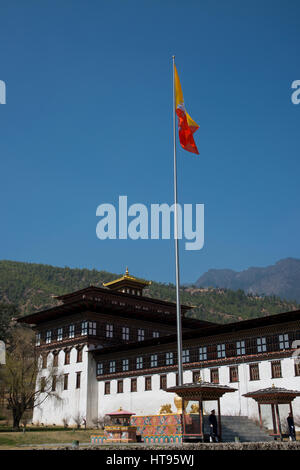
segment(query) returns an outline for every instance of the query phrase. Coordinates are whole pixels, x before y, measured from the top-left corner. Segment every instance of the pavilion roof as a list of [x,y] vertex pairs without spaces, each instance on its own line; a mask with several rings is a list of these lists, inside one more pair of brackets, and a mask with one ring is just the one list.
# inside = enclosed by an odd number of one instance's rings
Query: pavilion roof
[[204,401],[215,400],[221,397],[226,393],[231,393],[237,391],[237,389],[224,385],[216,384],[202,381],[197,383],[189,383],[171,387],[167,388],[166,391],[175,393],[183,399],[186,400],[195,400]]
[[270,403],[275,402],[284,403],[288,403],[298,396],[300,396],[300,391],[290,390],[273,386],[272,387],[261,389],[243,394],[243,396],[248,398],[252,398],[261,403]]
[[117,411],[112,412],[108,413],[105,414],[108,416],[113,416],[126,417],[131,416],[137,414],[131,411],[123,410],[121,406]]

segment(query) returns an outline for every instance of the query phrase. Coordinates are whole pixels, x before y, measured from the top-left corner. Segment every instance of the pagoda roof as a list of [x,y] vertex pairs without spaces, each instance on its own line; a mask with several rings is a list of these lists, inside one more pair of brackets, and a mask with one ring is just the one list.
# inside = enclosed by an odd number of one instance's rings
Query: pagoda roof
[[[49,321],[59,319],[77,313],[87,311],[110,314],[121,317],[130,318],[165,324],[176,324],[176,303],[148,297],[113,291],[108,289],[94,286],[92,286],[67,294],[57,297],[63,303],[54,307],[47,309],[19,318],[17,322],[37,325]],[[182,323],[184,328],[198,328],[203,326],[212,325],[212,323],[200,320],[185,317],[183,314],[193,306],[181,305],[182,315]]]
[[142,289],[147,286],[151,285],[151,281],[146,281],[135,277],[130,275],[127,267],[126,270],[125,274],[121,277],[109,282],[105,283],[103,283],[103,286],[108,288],[111,289],[116,289],[121,288],[124,286],[131,286],[136,287]]
[[252,398],[258,402],[268,404],[277,402],[282,404],[286,403],[290,403],[296,397],[300,396],[300,391],[290,390],[283,388],[276,387],[273,385],[272,387],[261,389],[243,394],[243,396],[248,398]]
[[166,391],[175,393],[184,400],[193,400],[206,401],[215,400],[221,397],[226,393],[232,393],[238,390],[237,389],[224,385],[216,384],[208,382],[200,381],[196,383],[189,383],[171,387],[167,388]]
[[121,406],[117,411],[106,413],[107,416],[113,416],[126,417],[131,416],[137,414],[131,411],[123,410]]

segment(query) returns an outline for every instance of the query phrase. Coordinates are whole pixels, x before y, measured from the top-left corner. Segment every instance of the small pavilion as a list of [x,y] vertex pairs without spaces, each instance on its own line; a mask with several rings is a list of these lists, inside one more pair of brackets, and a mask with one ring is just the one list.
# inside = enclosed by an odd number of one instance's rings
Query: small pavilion
[[[220,440],[222,435],[220,398],[226,393],[229,393],[237,391],[236,389],[223,385],[200,381],[197,383],[191,383],[170,387],[165,391],[176,393],[181,398],[183,403],[182,410],[183,440],[195,439],[204,440],[203,406],[203,402],[208,401],[217,401],[218,411],[218,429]],[[198,402],[199,406],[198,416],[186,413],[186,409],[185,402],[189,401],[194,401]]]
[[244,394],[243,396],[249,398],[253,398],[257,402],[258,406],[258,410],[260,426],[262,429],[262,424],[261,405],[271,405],[272,418],[273,424],[273,433],[270,434],[276,439],[279,438],[282,440],[282,432],[279,409],[279,405],[284,404],[288,404],[290,408],[290,412],[293,416],[292,401],[298,396],[300,396],[300,391],[288,390],[284,388],[279,388],[274,386],[274,383],[272,387],[258,390]]

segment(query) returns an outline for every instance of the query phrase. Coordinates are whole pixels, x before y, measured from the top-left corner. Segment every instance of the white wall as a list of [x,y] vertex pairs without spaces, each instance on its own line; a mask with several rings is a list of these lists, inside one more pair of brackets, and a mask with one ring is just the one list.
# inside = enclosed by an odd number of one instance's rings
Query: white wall
[[[285,358],[281,360],[282,372],[282,379],[271,379],[271,361],[261,361],[259,364],[260,376],[260,380],[256,381],[250,381],[249,372],[249,363],[241,364],[238,365],[239,375],[239,382],[229,383],[229,366],[223,366],[219,367],[219,378],[220,384],[229,386],[238,390],[236,392],[228,393],[223,396],[220,401],[221,405],[221,413],[225,415],[242,415],[254,418],[258,418],[258,408],[257,403],[252,399],[241,396],[248,392],[264,388],[272,387],[272,383],[277,387],[281,387],[294,390],[299,390],[300,386],[300,377],[295,377],[294,370],[294,363],[293,358]],[[152,374],[152,391],[145,391],[145,380],[144,376],[137,377],[137,392],[130,392],[130,378],[123,379],[123,393],[117,393],[117,379],[111,380],[111,389],[109,395],[104,395],[104,381],[99,381],[98,393],[98,402],[99,414],[103,415],[108,412],[117,410],[121,405],[124,409],[135,412],[137,415],[158,414],[161,405],[168,403],[172,405],[172,411],[176,412],[176,408],[174,404],[174,394],[160,390],[160,383],[159,374]],[[271,407],[264,407],[262,413],[268,427],[272,428],[271,411]],[[176,377],[174,372],[167,373],[167,387],[175,385]],[[211,409],[217,409],[217,402],[204,402],[204,412],[209,413]],[[210,382],[210,368],[206,368],[201,370],[201,376],[203,381]],[[300,414],[300,398],[296,398],[293,403],[294,414]],[[284,405],[280,405],[281,420],[285,420],[289,409]],[[192,371],[184,371],[184,383],[192,382]]]
[[[86,419],[88,425],[92,425],[91,420],[94,415],[97,415],[97,389],[95,365],[93,358],[87,351],[87,346],[84,346],[82,353],[82,362],[77,362],[77,350],[73,347],[70,354],[70,365],[64,365],[65,355],[64,351],[59,351],[58,362],[57,375],[69,373],[68,382],[68,390],[63,390],[63,381],[57,385],[57,392],[59,399],[54,396],[48,396],[42,405],[34,408],[33,419],[33,423],[43,423],[46,425],[50,425],[54,424],[59,425],[63,425],[63,418],[68,417],[70,425],[75,425],[74,418],[78,412]],[[53,358],[53,354],[49,352],[47,361],[48,365],[48,369],[41,369],[37,381],[40,377],[49,375]],[[81,384],[79,389],[76,389],[76,372],[81,372]]]

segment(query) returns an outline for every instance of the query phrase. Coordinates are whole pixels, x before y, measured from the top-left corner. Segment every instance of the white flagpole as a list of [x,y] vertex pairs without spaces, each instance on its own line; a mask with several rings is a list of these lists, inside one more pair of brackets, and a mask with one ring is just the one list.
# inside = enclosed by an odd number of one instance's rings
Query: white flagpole
[[178,385],[182,385],[183,383],[182,351],[182,332],[181,317],[180,294],[180,287],[179,264],[179,254],[178,231],[178,222],[177,199],[177,177],[176,154],[176,104],[175,81],[175,55],[172,56],[173,62],[173,130],[174,152],[174,203],[175,207],[174,214],[174,227],[175,249],[175,257],[176,279],[176,301],[177,323],[177,345],[178,367]]

